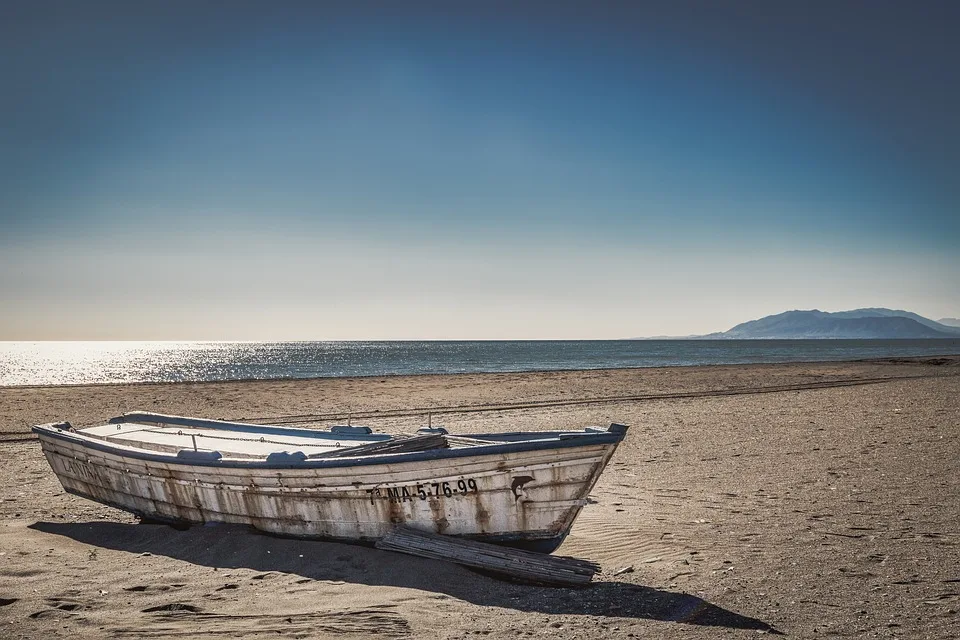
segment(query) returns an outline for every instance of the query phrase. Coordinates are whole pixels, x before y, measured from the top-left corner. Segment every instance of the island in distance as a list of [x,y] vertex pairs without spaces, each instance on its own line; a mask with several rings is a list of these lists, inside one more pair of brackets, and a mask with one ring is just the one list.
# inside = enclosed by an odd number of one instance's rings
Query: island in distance
[[881,308],[865,308],[848,311],[826,312],[815,310],[792,310],[739,324],[726,331],[699,336],[688,336],[692,339],[913,339],[960,338],[960,327],[932,320],[911,312]]

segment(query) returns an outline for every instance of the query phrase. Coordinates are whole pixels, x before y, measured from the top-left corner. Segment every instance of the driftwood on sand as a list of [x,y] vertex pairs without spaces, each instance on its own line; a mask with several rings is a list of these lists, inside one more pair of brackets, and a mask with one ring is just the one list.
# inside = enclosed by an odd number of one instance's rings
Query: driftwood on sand
[[574,558],[537,553],[460,538],[445,536],[418,530],[399,525],[375,544],[378,549],[395,551],[428,558],[448,561],[526,581],[544,584],[586,586],[600,569],[599,565],[589,561]]

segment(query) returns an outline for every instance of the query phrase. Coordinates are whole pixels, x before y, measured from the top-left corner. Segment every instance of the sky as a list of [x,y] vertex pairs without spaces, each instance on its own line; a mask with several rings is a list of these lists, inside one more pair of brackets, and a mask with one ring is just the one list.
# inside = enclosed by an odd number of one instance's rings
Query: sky
[[707,333],[788,309],[840,310],[871,306],[905,309],[930,317],[960,317],[960,165],[960,4],[953,2],[811,1],[589,3],[67,2],[16,0],[0,4],[0,340],[591,339]]

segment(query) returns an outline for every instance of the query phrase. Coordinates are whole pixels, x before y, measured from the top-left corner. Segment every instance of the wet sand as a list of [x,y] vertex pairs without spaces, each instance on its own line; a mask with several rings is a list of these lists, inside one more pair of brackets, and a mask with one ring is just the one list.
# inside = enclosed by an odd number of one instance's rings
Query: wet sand
[[[955,638],[960,615],[960,358],[540,373],[0,389],[0,637],[432,637],[711,638],[779,632],[795,637]],[[82,427],[134,408],[215,418],[281,419],[329,425],[346,414],[381,431],[410,431],[424,423],[427,410],[454,433],[576,427],[617,421],[633,425],[559,553],[596,560],[604,568],[592,587],[580,591],[504,583],[460,567],[351,545],[274,538],[236,527],[206,526],[180,531],[165,526],[139,524],[128,514],[65,494],[27,430],[32,423],[65,420]]]

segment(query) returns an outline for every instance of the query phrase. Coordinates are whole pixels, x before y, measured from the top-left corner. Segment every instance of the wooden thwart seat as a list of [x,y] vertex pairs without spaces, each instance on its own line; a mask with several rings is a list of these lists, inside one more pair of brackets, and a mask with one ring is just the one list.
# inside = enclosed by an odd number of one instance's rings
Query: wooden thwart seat
[[422,451],[449,447],[444,434],[427,434],[404,437],[395,437],[389,441],[378,442],[352,447],[345,447],[311,455],[309,459],[349,457]]

